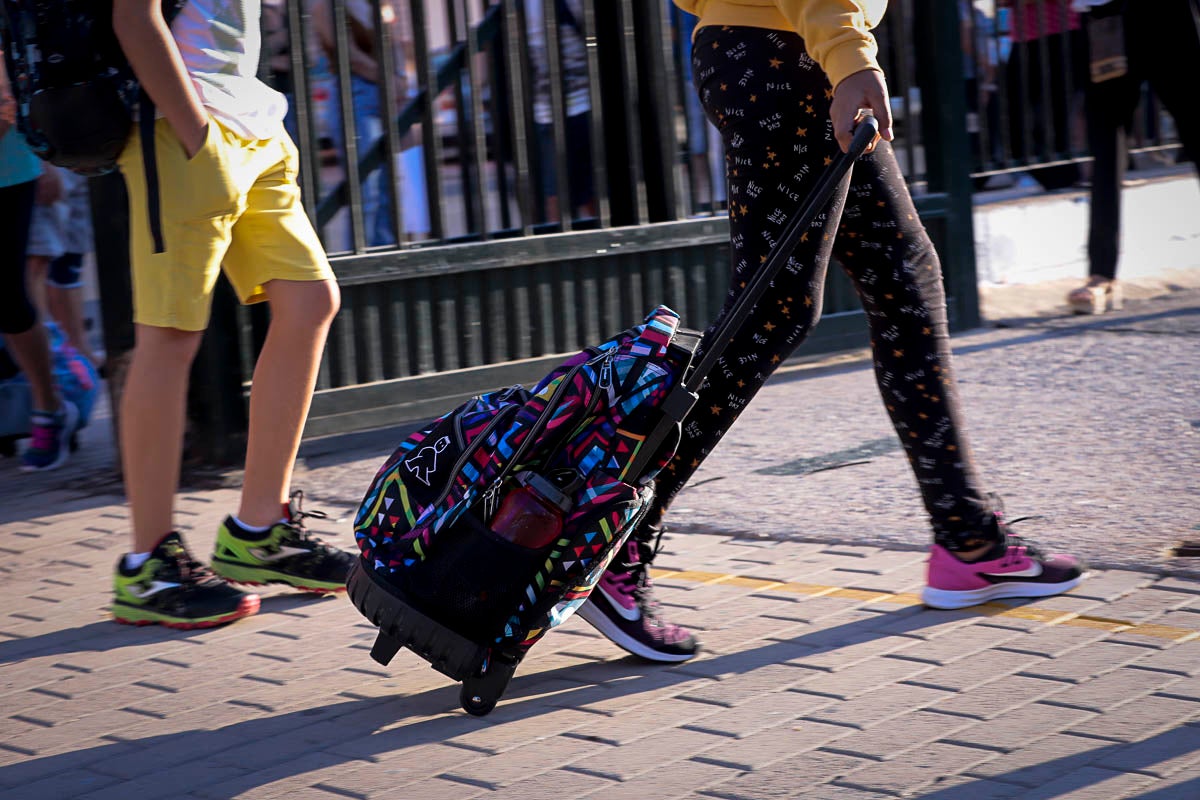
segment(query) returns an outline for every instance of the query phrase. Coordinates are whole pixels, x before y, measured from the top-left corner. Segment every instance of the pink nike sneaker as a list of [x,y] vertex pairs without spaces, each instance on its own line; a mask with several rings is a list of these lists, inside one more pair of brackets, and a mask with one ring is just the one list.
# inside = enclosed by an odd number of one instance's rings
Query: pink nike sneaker
[[920,596],[926,606],[941,609],[958,609],[1002,598],[1042,597],[1060,594],[1077,586],[1087,575],[1079,559],[1065,554],[1044,555],[1032,544],[1010,534],[1005,539],[1004,553],[971,563],[961,561],[940,545],[934,544],[928,561],[927,584]]
[[695,657],[701,648],[697,639],[687,628],[662,620],[659,603],[654,599],[649,567],[657,549],[648,539],[660,534],[659,529],[649,528],[646,541],[636,541],[632,536],[601,578],[589,598],[576,613],[616,645],[641,658],[659,662],[682,662]]

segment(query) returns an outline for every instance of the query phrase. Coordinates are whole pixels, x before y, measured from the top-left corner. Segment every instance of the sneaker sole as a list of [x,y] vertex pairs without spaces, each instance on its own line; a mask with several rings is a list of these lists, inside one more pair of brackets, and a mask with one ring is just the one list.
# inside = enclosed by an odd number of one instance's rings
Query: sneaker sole
[[210,564],[211,569],[224,580],[230,583],[259,586],[270,584],[285,584],[302,591],[321,594],[345,592],[346,588],[345,583],[314,581],[272,570],[225,561],[214,558]]
[[149,610],[118,604],[112,606],[111,611],[114,621],[123,624],[139,626],[154,625],[161,625],[169,628],[186,630],[208,628],[223,625],[257,613],[260,607],[260,598],[255,595],[249,595],[242,600],[236,610],[223,615],[194,619],[174,617]]
[[600,610],[594,607],[590,599],[577,609],[575,614],[590,624],[600,633],[615,644],[632,654],[651,661],[666,663],[678,663],[695,658],[700,649],[690,654],[667,654],[653,649],[630,636],[614,623]]
[[1085,573],[1074,579],[1060,583],[1028,583],[1010,582],[995,584],[976,590],[942,590],[926,586],[921,593],[921,602],[931,608],[942,610],[954,610],[978,605],[992,600],[1010,598],[1033,598],[1059,595],[1073,589],[1090,575]]

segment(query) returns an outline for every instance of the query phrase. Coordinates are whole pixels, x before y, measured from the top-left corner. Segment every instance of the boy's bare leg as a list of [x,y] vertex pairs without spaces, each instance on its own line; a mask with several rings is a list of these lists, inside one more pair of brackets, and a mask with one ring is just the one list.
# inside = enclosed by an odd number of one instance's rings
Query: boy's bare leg
[[300,281],[274,280],[264,285],[272,314],[266,339],[255,368],[251,393],[249,431],[243,491],[237,518],[248,525],[265,526],[280,521],[282,503],[286,502],[295,460],[311,401],[328,329],[340,303],[339,289],[334,281]]
[[186,414],[186,398],[191,365],[200,345],[203,333],[138,324],[136,328],[136,342],[122,393],[120,413],[120,444],[125,486],[131,510],[134,554],[149,552],[173,527],[172,510],[180,475]]

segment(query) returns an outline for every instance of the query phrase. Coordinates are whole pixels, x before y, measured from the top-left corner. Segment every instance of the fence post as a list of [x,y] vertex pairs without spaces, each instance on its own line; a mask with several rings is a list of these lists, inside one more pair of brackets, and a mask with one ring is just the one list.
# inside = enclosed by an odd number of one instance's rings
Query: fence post
[[947,194],[946,239],[941,255],[951,303],[954,328],[970,328],[980,324],[980,315],[974,244],[970,138],[966,129],[967,107],[958,0],[930,0],[915,12],[914,27],[919,80],[922,88],[922,132],[930,190]]
[[122,392],[130,355],[134,345],[134,328],[132,316],[132,295],[129,262],[128,203],[124,179],[115,172],[88,180],[94,239],[97,285],[101,311],[101,319],[114,445],[117,451],[119,465],[120,421],[119,414]]

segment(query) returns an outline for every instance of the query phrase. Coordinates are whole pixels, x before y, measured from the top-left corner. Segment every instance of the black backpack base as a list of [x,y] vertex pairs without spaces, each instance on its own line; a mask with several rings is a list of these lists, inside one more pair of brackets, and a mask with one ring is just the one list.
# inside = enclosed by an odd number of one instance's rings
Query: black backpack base
[[348,597],[360,611],[379,631],[370,654],[375,661],[386,667],[402,648],[407,648],[430,663],[433,668],[455,681],[461,681],[460,700],[462,708],[472,715],[483,716],[492,711],[504,693],[520,662],[520,658],[503,652],[493,653],[489,663],[488,648],[477,644],[419,611],[395,585],[387,583],[372,570],[364,566],[360,558],[347,581]]

